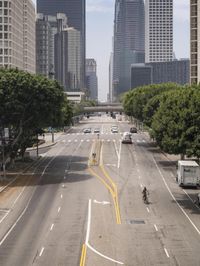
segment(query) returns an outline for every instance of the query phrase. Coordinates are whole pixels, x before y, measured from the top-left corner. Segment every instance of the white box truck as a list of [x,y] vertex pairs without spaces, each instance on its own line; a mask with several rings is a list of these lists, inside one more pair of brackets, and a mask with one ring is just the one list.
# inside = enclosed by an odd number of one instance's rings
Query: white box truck
[[178,162],[177,177],[177,181],[180,187],[181,186],[198,186],[199,184],[199,176],[200,172],[199,169],[199,165],[194,161],[179,160]]

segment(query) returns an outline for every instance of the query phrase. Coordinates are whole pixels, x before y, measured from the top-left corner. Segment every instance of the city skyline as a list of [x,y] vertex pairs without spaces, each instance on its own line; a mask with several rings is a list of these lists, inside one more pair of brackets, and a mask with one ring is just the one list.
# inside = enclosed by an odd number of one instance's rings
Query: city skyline
[[[106,100],[107,95],[109,86],[109,60],[110,54],[112,50],[112,41],[114,21],[114,10],[115,0],[86,0],[86,58],[94,58],[97,63],[97,69],[99,93],[99,100]],[[174,51],[177,58],[189,58],[189,49],[190,45],[189,34],[189,19],[190,21],[189,12],[189,0],[174,0]],[[34,4],[37,1],[33,0]]]

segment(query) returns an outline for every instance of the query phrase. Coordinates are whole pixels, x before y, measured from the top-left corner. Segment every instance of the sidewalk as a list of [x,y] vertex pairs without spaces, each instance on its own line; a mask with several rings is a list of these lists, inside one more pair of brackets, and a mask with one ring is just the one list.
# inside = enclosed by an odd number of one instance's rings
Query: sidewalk
[[[41,135],[39,138],[40,140],[44,140],[45,142],[37,147],[40,149],[40,148],[49,147],[55,145],[57,143],[57,139],[63,134],[65,133],[63,132],[57,132],[55,133],[54,134],[54,142],[52,142],[52,133],[45,133],[44,135],[44,139]],[[33,147],[27,148],[27,151],[31,151],[37,149],[36,145],[35,147]]]
[[[3,178],[3,172],[0,172],[0,193],[3,191],[19,177],[17,176],[24,175],[25,170],[30,167],[30,165],[36,161],[37,160],[33,159],[32,162],[24,161],[26,162],[16,162],[14,169],[10,169],[6,170],[6,179]],[[58,132],[54,133],[54,142],[52,142],[52,134],[50,133],[46,133],[43,139],[42,135],[39,139],[41,139],[45,141],[46,142],[38,146],[39,149],[46,147],[50,147],[56,144],[58,139],[64,132]],[[35,147],[31,147],[26,150],[28,152],[33,151],[37,149],[36,145]]]
[[[164,152],[160,149],[160,152],[170,161],[176,161],[180,160],[180,155],[168,154]],[[150,142],[154,143],[151,139],[149,135],[148,131],[142,131],[143,134],[147,137]]]

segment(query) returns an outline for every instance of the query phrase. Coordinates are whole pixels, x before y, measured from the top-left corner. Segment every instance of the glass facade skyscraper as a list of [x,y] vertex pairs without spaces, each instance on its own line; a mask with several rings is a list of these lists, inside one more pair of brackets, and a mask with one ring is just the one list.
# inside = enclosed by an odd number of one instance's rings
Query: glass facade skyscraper
[[131,64],[144,62],[144,54],[145,46],[144,42],[145,38],[144,33],[145,29],[144,22],[144,0],[116,0],[115,3],[114,33],[114,45],[113,68],[113,93],[114,99],[120,94],[130,89],[131,85]]
[[41,13],[45,15],[51,15],[56,16],[57,13],[62,13],[66,14],[69,28],[70,27],[74,27],[76,30],[80,31],[81,41],[81,68],[82,66],[81,73],[81,87],[83,88],[85,84],[85,0],[37,0],[37,13]]

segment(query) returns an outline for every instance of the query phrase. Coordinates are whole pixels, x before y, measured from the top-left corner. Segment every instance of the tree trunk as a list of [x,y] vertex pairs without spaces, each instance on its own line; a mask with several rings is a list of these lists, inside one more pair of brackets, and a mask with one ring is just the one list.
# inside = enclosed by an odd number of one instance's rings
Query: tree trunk
[[185,154],[181,154],[180,156],[181,160],[184,160],[185,158]]

